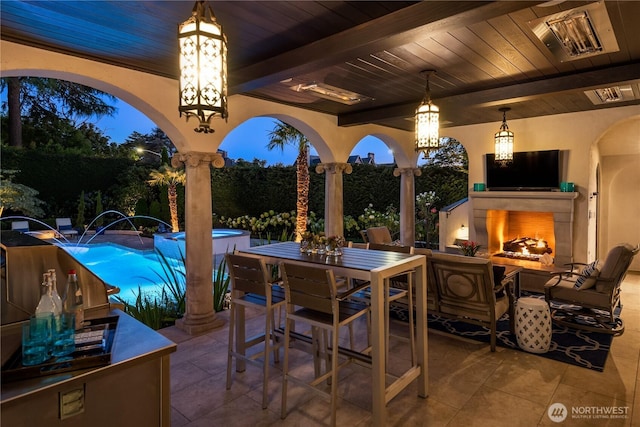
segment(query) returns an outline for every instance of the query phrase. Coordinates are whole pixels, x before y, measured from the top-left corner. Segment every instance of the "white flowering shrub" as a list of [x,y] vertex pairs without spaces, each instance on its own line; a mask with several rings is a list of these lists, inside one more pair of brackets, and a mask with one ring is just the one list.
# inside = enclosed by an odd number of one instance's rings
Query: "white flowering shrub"
[[386,208],[385,212],[378,211],[374,209],[373,204],[369,204],[369,206],[365,209],[363,214],[358,217],[359,229],[362,230],[373,227],[386,226],[390,231],[392,236],[399,233],[399,215],[396,208],[391,205]]

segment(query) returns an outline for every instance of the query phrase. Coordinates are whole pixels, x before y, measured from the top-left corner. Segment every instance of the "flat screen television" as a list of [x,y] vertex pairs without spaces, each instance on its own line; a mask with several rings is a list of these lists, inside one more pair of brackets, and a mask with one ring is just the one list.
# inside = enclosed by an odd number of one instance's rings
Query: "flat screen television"
[[488,190],[501,191],[548,191],[558,189],[560,185],[560,150],[547,150],[544,151],[514,152],[513,162],[505,166],[496,165],[493,152],[485,155],[486,185]]

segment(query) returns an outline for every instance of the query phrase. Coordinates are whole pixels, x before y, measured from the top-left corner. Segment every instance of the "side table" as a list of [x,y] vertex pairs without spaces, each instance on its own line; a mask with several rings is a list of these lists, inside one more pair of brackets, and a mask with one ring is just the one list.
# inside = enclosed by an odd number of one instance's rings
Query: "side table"
[[546,353],[550,348],[552,333],[551,318],[549,306],[544,300],[533,297],[522,297],[517,300],[515,314],[515,326],[517,342],[520,347],[524,350],[533,353]]

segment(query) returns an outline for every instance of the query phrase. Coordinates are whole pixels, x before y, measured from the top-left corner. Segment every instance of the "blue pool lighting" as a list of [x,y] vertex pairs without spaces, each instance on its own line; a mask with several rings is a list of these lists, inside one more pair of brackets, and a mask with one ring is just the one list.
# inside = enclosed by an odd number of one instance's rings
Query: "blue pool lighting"
[[[101,244],[62,246],[65,250],[103,281],[109,284],[120,288],[119,297],[128,302],[134,302],[140,285],[141,291],[146,294],[154,293],[160,295],[162,285],[167,281],[162,279],[165,275],[159,255],[153,251],[141,251],[110,243]],[[175,261],[173,268],[184,273],[184,267],[180,261],[167,258],[168,262]]]

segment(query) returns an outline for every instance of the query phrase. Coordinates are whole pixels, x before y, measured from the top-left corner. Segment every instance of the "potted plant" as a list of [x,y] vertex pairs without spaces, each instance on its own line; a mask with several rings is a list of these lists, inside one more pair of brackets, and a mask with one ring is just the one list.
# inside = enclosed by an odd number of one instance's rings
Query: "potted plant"
[[327,255],[332,255],[337,256],[342,255],[342,249],[345,244],[345,240],[343,236],[337,235],[332,235],[327,238],[326,251],[327,249]]
[[481,247],[482,246],[478,243],[473,241],[467,240],[462,242],[458,245],[458,246],[463,255],[471,257],[474,257],[478,251]]

